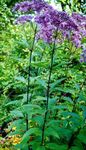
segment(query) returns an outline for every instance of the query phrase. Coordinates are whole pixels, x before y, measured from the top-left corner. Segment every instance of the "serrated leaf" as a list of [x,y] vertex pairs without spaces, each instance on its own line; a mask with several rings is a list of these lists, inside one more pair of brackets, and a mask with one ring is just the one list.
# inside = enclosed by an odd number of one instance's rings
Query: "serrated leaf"
[[63,96],[62,99],[72,104],[73,104],[73,102],[71,98],[66,96]]
[[35,66],[40,67],[45,67],[49,64],[47,62],[43,61],[39,62],[41,61],[37,62],[33,62],[30,64],[34,67],[37,67]]
[[75,90],[71,89],[64,87],[66,88],[57,87],[56,89],[59,91],[67,93],[74,94],[75,92]]
[[26,84],[27,82],[27,80],[22,76],[19,76],[15,77],[15,79],[21,82]]
[[80,119],[80,117],[77,113],[71,112],[70,112],[64,111],[66,112],[61,112],[61,116],[62,115],[65,117],[71,116],[75,118]]
[[56,102],[58,98],[59,97],[55,97],[53,98],[49,98],[49,106],[54,106],[52,105],[56,104]]
[[71,150],[80,150],[82,149],[77,146],[73,146],[72,145]]
[[45,146],[49,149],[52,150],[67,150],[67,145],[58,145],[55,143],[49,143]]
[[47,88],[47,84],[46,84],[45,80],[41,79],[37,79],[36,82],[38,84],[45,88]]
[[58,125],[58,120],[52,120],[54,119],[50,120],[47,124],[47,126],[52,126],[52,128],[55,124],[58,128],[57,123]]
[[44,146],[40,146],[35,150],[46,150]]
[[[86,134],[82,133],[80,133],[77,137],[82,143],[86,144]],[[85,131],[85,133],[86,133],[86,132]]]
[[86,118],[86,107],[83,111],[83,115],[85,121]]
[[10,126],[11,128],[15,126],[15,127],[19,128],[24,126],[21,126],[24,124],[24,120],[23,119],[20,119],[13,121]]
[[44,120],[42,116],[35,116],[33,119],[34,122],[35,120],[37,124],[42,125],[43,125]]
[[24,110],[33,109],[40,109],[42,108],[38,105],[32,104],[26,104],[22,106],[23,111]]
[[55,105],[53,109],[61,109],[59,110],[63,109],[67,109],[67,106],[61,105],[57,105],[56,107]]
[[23,135],[22,140],[22,142],[28,143],[26,142],[29,141],[30,137],[30,135],[40,136],[41,134],[41,130],[38,128],[31,128]]
[[50,91],[52,92],[56,86],[66,79],[67,78],[61,78],[63,79],[59,79],[50,85]]
[[84,96],[83,92],[80,92],[79,96],[77,100],[77,102],[85,101],[86,103],[86,96]]
[[12,112],[11,110],[11,115],[14,117],[23,117],[23,113],[21,111],[17,110],[13,110]]
[[54,128],[48,127],[45,132],[45,136],[51,136],[55,137],[59,139],[60,138],[57,132]]
[[5,106],[13,105],[17,105],[21,102],[18,100],[14,100],[16,101],[12,101],[6,104]]
[[16,150],[18,149],[19,150],[21,149],[28,150],[28,143],[18,143],[20,144],[16,144],[15,147]]
[[46,101],[46,97],[40,96],[36,96],[36,98],[32,101],[40,101],[38,102],[42,101]]

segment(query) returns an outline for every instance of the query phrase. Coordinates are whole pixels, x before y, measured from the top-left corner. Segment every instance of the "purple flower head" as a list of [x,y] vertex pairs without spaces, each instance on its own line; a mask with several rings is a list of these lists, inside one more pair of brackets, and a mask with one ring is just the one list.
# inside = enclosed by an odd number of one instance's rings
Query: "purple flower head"
[[64,30],[63,32],[62,30],[62,34],[64,41],[66,39],[70,40],[71,36],[70,31],[68,31]]
[[[35,20],[37,24],[38,24],[40,28],[39,29],[39,33],[41,29],[41,35],[43,31],[44,33],[43,28],[45,29],[46,26],[46,34],[47,32],[49,36],[51,33],[48,33],[52,31],[50,30],[49,29],[50,24],[53,28],[52,36],[54,35],[53,32],[54,32],[58,29],[60,32],[64,33],[65,30],[66,39],[67,38],[69,38],[71,34],[68,32],[78,31],[78,26],[75,21],[75,20],[70,17],[67,13],[63,11],[64,12],[60,12],[54,9],[47,8],[47,9],[44,10],[46,11],[43,11],[35,17]],[[79,41],[78,40],[78,44],[75,45],[80,45]],[[52,38],[53,40],[53,37]],[[63,40],[63,37],[62,38]]]
[[17,24],[21,24],[19,23],[23,24],[32,20],[34,18],[30,15],[23,15],[19,17],[14,23]]
[[25,2],[21,2],[20,8],[19,11],[24,12],[30,11],[32,8],[32,3],[27,1],[23,1]]
[[70,16],[64,11],[60,12],[62,11],[58,12],[59,16],[59,18],[60,18],[62,22],[68,21],[70,18]]
[[70,18],[67,23],[68,23],[68,24],[70,28],[70,30],[76,31],[80,30],[78,28],[77,22],[76,24],[75,20],[73,20],[70,16]]
[[[33,0],[31,1],[26,1],[18,3],[17,3],[13,9],[15,11],[19,10],[19,11],[23,12],[34,13],[34,21],[38,26],[38,31],[37,38],[40,39],[38,38],[45,40],[47,42],[53,42],[54,34],[56,31],[57,29],[60,36],[55,40],[57,41],[64,42],[65,39],[67,39],[71,41],[75,44],[76,47],[81,47],[81,42],[83,37],[86,37],[86,16],[84,16],[80,14],[76,13],[72,13],[72,15],[70,15],[64,11],[58,11],[56,10],[51,6],[43,0]],[[32,20],[32,16],[28,15],[24,15],[20,17],[14,22],[18,24],[20,23],[24,23],[28,21]]]
[[80,31],[82,35],[82,37],[86,37],[86,30],[81,29]]
[[80,62],[82,62],[86,63],[86,46],[82,46],[82,53],[80,58]]
[[80,34],[79,35],[79,31],[78,33],[77,31],[73,33],[71,39],[73,43],[74,43],[77,48],[81,47],[81,40],[82,38]]
[[80,15],[82,14],[74,13],[73,11],[72,16],[72,17],[78,25],[79,29],[79,31],[84,30],[86,30],[86,16]]
[[86,21],[86,16],[83,15],[78,13],[73,12],[72,15],[72,16],[77,22],[81,23],[82,21]]
[[53,35],[52,37],[53,33],[53,32],[55,29],[53,28],[55,27],[50,24],[48,24],[44,29],[44,26],[40,26],[40,29],[37,35],[37,39],[43,39],[45,42],[50,43],[53,41]]
[[13,11],[18,11],[18,10],[22,12],[26,12],[31,10],[32,8],[32,4],[34,3],[27,1],[22,2],[18,3],[14,6]]
[[70,19],[66,21],[61,23],[60,24],[59,28],[64,31],[64,30],[69,31],[67,30],[72,31],[74,31],[72,30],[77,31],[78,30],[78,26],[76,24],[73,20]]
[[47,3],[45,2],[43,1],[45,0],[33,0],[31,1],[26,1],[18,3],[14,6],[13,11],[18,11],[18,10],[22,12],[27,12],[31,10],[39,12],[45,7],[46,7]]
[[48,26],[46,25],[50,23],[50,15],[48,14],[43,14],[41,15],[37,15],[35,18],[35,22],[40,25],[44,26]]
[[32,9],[37,12],[39,12],[46,7],[46,3],[42,0],[34,0],[33,3],[33,8]]
[[16,3],[14,7],[13,6],[13,11],[16,11],[20,9],[20,3]]
[[86,31],[86,20],[82,22],[81,23],[81,27],[85,29]]

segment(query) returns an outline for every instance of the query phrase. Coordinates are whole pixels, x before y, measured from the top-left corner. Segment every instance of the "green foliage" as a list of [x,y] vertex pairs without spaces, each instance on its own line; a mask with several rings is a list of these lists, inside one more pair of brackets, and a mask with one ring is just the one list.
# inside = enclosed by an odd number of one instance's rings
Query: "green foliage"
[[[53,1],[57,4],[61,4],[61,6],[62,10],[66,10],[69,11],[67,10],[76,12],[80,11],[85,14],[86,14],[86,7],[85,0],[71,0],[73,1],[67,0],[55,0]],[[52,3],[52,0],[51,1]]]
[[[33,150],[85,150],[86,146],[86,111],[86,66],[83,62],[81,65],[79,61],[79,57],[81,50],[75,48],[72,44],[67,41],[61,45],[56,45],[55,53],[50,84],[50,93],[48,110],[45,128],[45,135],[44,139],[45,141],[44,145],[41,145],[43,124],[44,122],[44,117],[46,110],[46,99],[47,101],[46,95],[48,78],[51,58],[51,53],[52,45],[47,44],[42,41],[35,42],[35,46],[32,55],[32,57],[30,83],[29,87],[30,87],[29,97],[31,100],[28,104],[26,103],[27,99],[28,71],[30,54],[30,49],[32,45],[34,33],[32,25],[28,23],[24,25],[12,25],[9,20],[8,9],[7,7],[5,13],[5,9],[0,7],[0,12],[2,13],[4,9],[4,20],[3,17],[0,18],[6,27],[6,28],[1,27],[1,40],[0,44],[1,54],[1,83],[0,87],[1,91],[0,108],[0,116],[1,120],[0,123],[2,123],[5,119],[9,120],[9,118],[13,120],[9,128],[10,129],[15,126],[16,130],[10,133],[10,135],[19,134],[22,138],[21,143],[16,145],[15,148],[18,149],[28,150],[28,145],[32,147]],[[26,132],[26,115],[28,115],[28,122],[29,128]],[[85,39],[82,40],[85,42]]]

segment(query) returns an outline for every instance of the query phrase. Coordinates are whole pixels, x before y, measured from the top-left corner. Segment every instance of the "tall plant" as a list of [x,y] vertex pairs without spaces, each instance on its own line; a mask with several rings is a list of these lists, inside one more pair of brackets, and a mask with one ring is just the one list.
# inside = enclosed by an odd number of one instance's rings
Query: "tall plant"
[[[35,28],[33,40],[31,49],[30,50],[29,62],[28,77],[27,96],[27,100],[26,105],[23,105],[20,109],[24,108],[23,109],[23,111],[26,115],[26,130],[23,136],[22,141],[23,144],[27,143],[27,145],[32,145],[32,146],[38,143],[39,147],[41,145],[43,146],[40,148],[46,147],[45,137],[46,125],[48,115],[49,107],[50,91],[51,77],[53,66],[54,52],[55,54],[56,45],[59,44],[57,45],[64,43],[68,40],[69,41],[73,44],[73,42],[78,49],[78,47],[81,48],[82,46],[82,39],[85,39],[85,36],[82,30],[86,31],[85,28],[84,20],[86,20],[86,17],[79,14],[74,13],[73,12],[71,16],[69,15],[65,12],[64,11],[60,12],[56,10],[42,0],[40,1],[34,0],[36,1],[27,1],[19,3],[17,3],[13,9],[14,11],[18,10],[22,12],[30,12],[30,14],[20,16],[15,22],[16,24],[20,23],[24,23],[28,21],[34,21],[34,24],[36,21],[37,26],[36,28]],[[30,101],[30,89],[31,89],[30,85],[31,69],[31,65],[32,55],[34,47],[35,41],[35,37],[37,41],[39,38],[41,42],[41,40],[43,40],[45,44],[46,42],[50,45],[52,45],[53,43],[51,55],[50,61],[51,60],[49,71],[48,82],[47,80],[46,99],[46,109],[44,115],[43,124],[42,122],[42,127],[36,125],[39,125],[37,124],[31,126],[33,127],[29,129],[28,122],[29,122],[28,118],[28,114],[31,113],[31,123],[35,122],[33,121],[35,117],[35,116],[39,115],[43,116],[43,109],[41,112],[41,108],[39,105],[35,105],[31,103],[29,103]],[[86,63],[85,56],[86,51],[84,49],[83,54],[82,56],[81,54],[81,61]],[[59,140],[59,137],[56,133],[55,135]],[[35,134],[37,138],[37,142],[34,135]],[[41,67],[40,63],[39,65],[38,63],[38,67]],[[59,90],[63,91],[67,91],[65,90],[59,89]],[[61,107],[62,109],[66,109],[65,107]],[[38,139],[41,139],[39,143],[38,140]],[[56,148],[58,149],[58,147],[56,144]],[[38,26],[38,31],[37,33],[37,28]],[[35,92],[35,96],[33,97],[37,96]],[[83,21],[83,24],[80,22]],[[66,114],[68,115],[69,114],[70,116],[70,113]],[[59,130],[55,128],[56,130],[57,131]],[[50,146],[53,147],[53,144]],[[57,108],[59,109],[59,105]],[[34,112],[30,112],[30,110],[32,111]],[[54,133],[55,130],[53,130],[54,134],[55,132]],[[61,82],[62,80],[58,81]],[[54,85],[52,86],[55,86],[55,82]],[[58,113],[58,112],[59,111],[55,112]],[[59,125],[62,126],[62,124]],[[36,67],[36,62],[35,65]],[[40,130],[41,127],[41,132]],[[42,135],[41,137],[39,136]],[[31,14],[32,12],[32,16]],[[77,18],[78,16],[78,20]],[[81,24],[81,28],[80,26]],[[58,38],[57,36],[58,34]],[[32,140],[33,138],[33,142]]]
[[57,34],[57,30],[56,32],[55,35],[56,33],[55,37],[52,50],[51,55],[51,61],[50,65],[49,74],[47,86],[47,93],[46,96],[47,96],[46,100],[47,98],[46,103],[46,108],[44,118],[44,120],[42,132],[42,145],[45,145],[45,140],[44,142],[45,134],[45,129],[47,117],[48,111],[49,107],[48,109],[49,105],[48,107],[49,103],[50,95],[50,89],[51,77],[53,65],[54,54],[56,47],[56,42]]
[[[32,57],[32,53],[34,49],[35,39],[37,30],[37,26],[36,26],[34,31],[34,35],[31,49],[30,50],[29,62],[28,73],[28,79],[27,92],[27,99],[26,104],[27,104],[31,101],[30,94],[30,84],[31,70],[31,63]],[[28,117],[28,113],[26,116],[26,130],[27,132],[29,128],[28,125],[28,120],[29,122]]]

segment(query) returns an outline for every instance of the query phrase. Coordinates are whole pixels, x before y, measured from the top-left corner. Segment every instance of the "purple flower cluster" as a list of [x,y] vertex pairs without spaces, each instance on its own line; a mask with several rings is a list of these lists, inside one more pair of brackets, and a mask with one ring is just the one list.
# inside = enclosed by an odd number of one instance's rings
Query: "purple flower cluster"
[[[50,25],[48,26],[50,27],[44,26],[46,27],[42,26],[44,27],[41,26],[41,30],[39,30],[39,32],[37,34],[37,39],[42,39],[46,42],[49,43],[53,42],[53,41],[54,27]],[[47,23],[47,25],[48,25],[48,24]]]
[[[51,43],[53,40],[53,35],[55,34],[53,34],[57,29],[59,33],[60,32],[63,33],[64,36],[64,30],[66,33],[66,35],[70,34],[68,33],[74,31],[78,31],[78,26],[74,20],[65,12],[64,11],[60,12],[56,10],[48,8],[46,10],[45,8],[43,12],[43,9],[42,12],[38,15],[35,17],[35,21],[40,27],[40,32],[41,30],[40,35],[41,33],[44,40],[45,40],[45,36],[42,35],[45,35],[46,33],[47,37],[46,36],[48,42],[49,40],[49,43],[51,38]],[[52,37],[50,38],[49,35],[51,35],[52,33]],[[50,31],[51,33],[48,32]]]
[[77,32],[73,32],[72,36],[72,40],[75,45],[77,48],[81,47],[81,42],[82,36],[78,33],[80,32],[75,31]]
[[86,16],[84,16],[81,14],[80,14],[73,12],[72,15],[72,17],[76,22],[78,26],[79,31],[78,31],[75,33],[73,33],[73,37],[72,37],[74,44],[75,42],[76,47],[81,47],[81,42],[84,37],[86,37]]
[[15,22],[15,24],[21,24],[19,23],[23,24],[27,22],[29,22],[34,18],[30,15],[23,15],[19,17]]
[[[49,43],[52,42],[53,42],[54,36],[56,31],[58,30],[58,35],[61,35],[57,37],[57,41],[63,42],[63,40],[67,39],[73,42],[77,48],[82,46],[82,41],[83,37],[86,37],[86,16],[80,15],[82,14],[75,13],[73,12],[71,16],[67,13],[64,11],[58,11],[56,10],[51,6],[43,0],[33,0],[31,1],[26,1],[18,3],[17,3],[13,9],[13,11],[17,11],[18,10],[22,12],[27,12],[31,14],[32,12],[34,15],[34,21],[38,26],[39,31],[38,31],[37,35],[37,39],[42,39]],[[16,23],[25,23],[26,21],[30,21],[32,17],[27,15],[19,17],[16,21]],[[84,57],[86,55],[83,55],[83,59]]]
[[82,23],[82,21],[84,21],[86,25],[85,19],[86,21],[86,16],[83,15],[78,13],[73,12],[72,15],[72,16],[78,23]]
[[83,47],[82,54],[81,55],[80,62],[85,62],[86,64],[86,47],[84,45]]
[[27,12],[31,10],[34,11],[39,12],[44,8],[48,6],[46,2],[43,1],[45,0],[33,0],[31,1],[26,1],[18,3],[16,3],[15,8],[14,6],[13,11],[17,11],[17,10],[21,12]]

